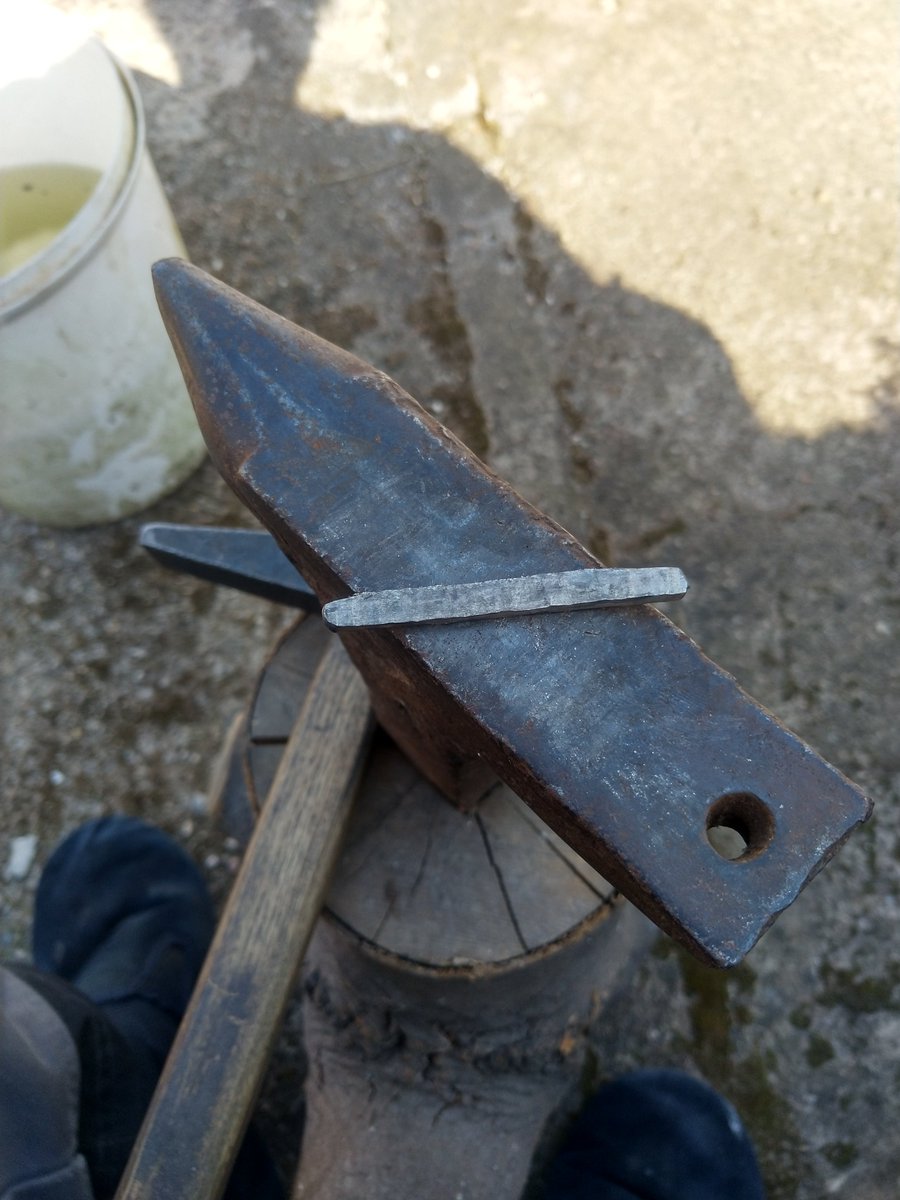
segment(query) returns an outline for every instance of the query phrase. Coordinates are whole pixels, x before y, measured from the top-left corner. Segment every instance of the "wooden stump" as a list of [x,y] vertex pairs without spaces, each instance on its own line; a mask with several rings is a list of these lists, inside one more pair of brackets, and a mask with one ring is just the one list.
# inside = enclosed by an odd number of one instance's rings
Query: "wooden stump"
[[[307,1122],[295,1196],[320,1200],[421,1200],[429,1195],[474,1200],[515,1200],[525,1185],[534,1148],[547,1121],[577,1084],[584,1063],[587,1030],[653,935],[649,924],[498,781],[473,812],[462,813],[436,792],[386,736],[377,737],[327,900],[304,965],[305,1027],[310,1067],[307,1083]],[[315,617],[299,621],[279,643],[261,678],[220,792],[224,823],[239,837],[246,836],[275,773],[287,735],[330,634]]]

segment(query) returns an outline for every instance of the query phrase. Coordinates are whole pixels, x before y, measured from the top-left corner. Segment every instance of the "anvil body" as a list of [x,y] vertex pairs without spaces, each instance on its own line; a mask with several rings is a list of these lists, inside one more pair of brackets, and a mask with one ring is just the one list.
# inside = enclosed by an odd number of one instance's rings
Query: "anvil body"
[[[649,916],[710,964],[729,965],[738,961],[871,809],[861,792],[755,703],[661,613],[648,606],[517,616],[487,621],[342,633],[346,648],[370,685],[377,717],[431,779],[458,799],[471,798],[487,785],[486,767],[507,782],[548,824]],[[173,259],[154,268],[160,305],[214,461],[236,492],[272,533],[323,603],[360,591],[468,582],[599,565],[568,532],[522,499],[387,376]],[[745,835],[749,851],[735,862],[721,857],[707,839],[707,827],[728,823]]]

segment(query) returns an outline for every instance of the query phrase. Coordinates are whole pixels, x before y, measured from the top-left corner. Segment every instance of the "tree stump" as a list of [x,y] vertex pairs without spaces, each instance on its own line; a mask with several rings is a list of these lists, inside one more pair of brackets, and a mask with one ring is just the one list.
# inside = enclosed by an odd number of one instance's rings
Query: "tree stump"
[[[327,900],[304,964],[304,1019],[309,1063],[306,1130],[294,1196],[319,1200],[418,1200],[431,1195],[469,1200],[516,1200],[525,1186],[535,1146],[552,1115],[575,1090],[584,1068],[587,1032],[612,992],[622,984],[654,931],[648,923],[499,781],[470,813],[451,806],[419,773],[385,735],[377,736]],[[316,617],[299,620],[281,640],[263,671],[248,713],[236,733],[230,765],[218,790],[223,820],[231,832],[244,839],[272,781],[284,744],[329,633]]]

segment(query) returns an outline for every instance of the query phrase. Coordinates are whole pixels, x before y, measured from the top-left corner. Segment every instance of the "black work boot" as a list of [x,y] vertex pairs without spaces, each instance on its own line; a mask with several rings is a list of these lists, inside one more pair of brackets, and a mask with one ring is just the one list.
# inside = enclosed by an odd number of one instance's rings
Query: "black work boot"
[[[109,817],[87,823],[68,836],[52,854],[38,883],[32,937],[35,970],[21,969],[18,974],[48,1001],[69,1028],[81,1058],[80,1150],[87,1160],[97,1200],[112,1196],[192,992],[214,932],[215,918],[205,882],[190,857],[164,833],[136,819]],[[254,1126],[250,1126],[226,1192],[227,1200],[281,1200],[284,1193],[272,1162]]]
[[216,926],[212,906],[202,875],[187,854],[161,831],[132,818],[110,817],[88,823],[70,834],[53,853],[41,876],[36,897],[32,941],[35,966],[64,979],[97,1004],[127,1040],[145,1045],[161,1068],[191,994]]
[[577,1118],[562,1147],[545,1172],[545,1200],[765,1200],[754,1149],[734,1108],[706,1084],[678,1071],[647,1070],[627,1075],[601,1088]]

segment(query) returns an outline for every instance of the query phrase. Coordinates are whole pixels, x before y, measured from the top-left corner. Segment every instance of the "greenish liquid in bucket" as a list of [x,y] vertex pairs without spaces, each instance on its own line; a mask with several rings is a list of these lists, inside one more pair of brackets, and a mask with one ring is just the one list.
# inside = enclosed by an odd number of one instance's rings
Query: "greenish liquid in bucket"
[[77,214],[90,196],[100,178],[100,172],[93,168],[64,164],[41,164],[0,170],[0,279],[22,266],[51,243],[54,239]]

